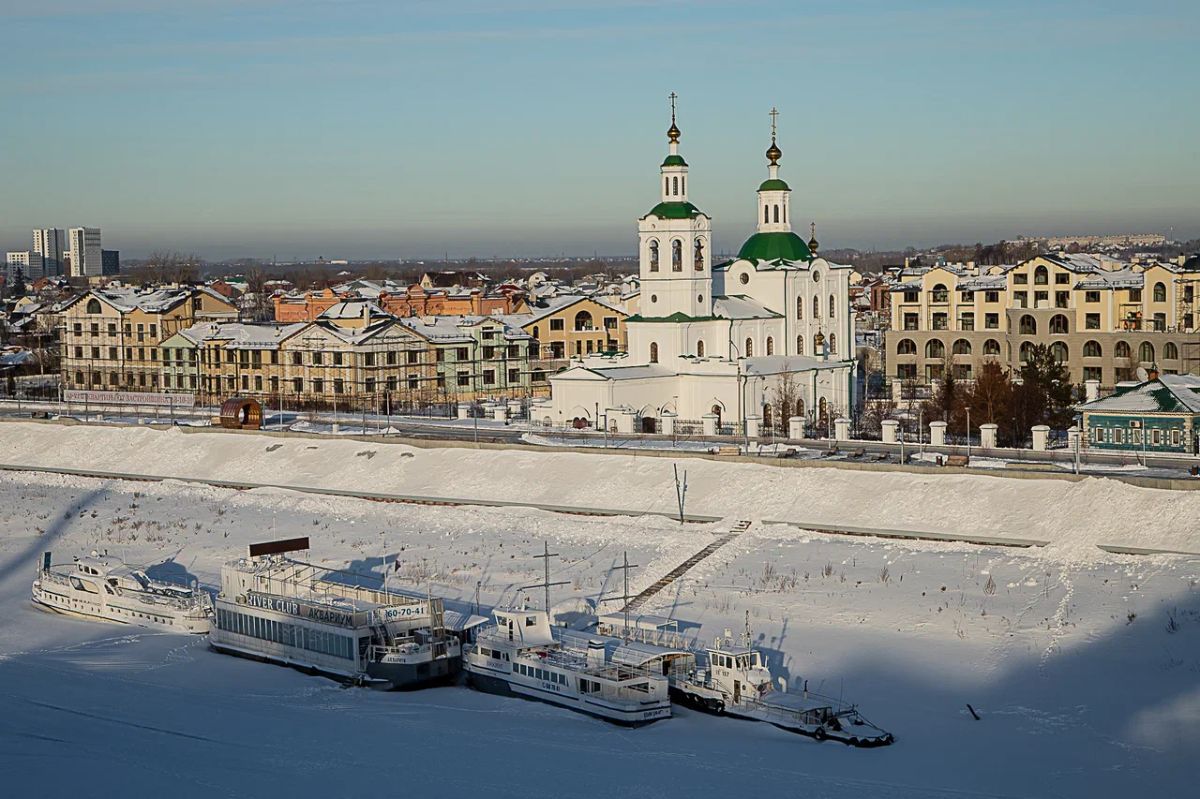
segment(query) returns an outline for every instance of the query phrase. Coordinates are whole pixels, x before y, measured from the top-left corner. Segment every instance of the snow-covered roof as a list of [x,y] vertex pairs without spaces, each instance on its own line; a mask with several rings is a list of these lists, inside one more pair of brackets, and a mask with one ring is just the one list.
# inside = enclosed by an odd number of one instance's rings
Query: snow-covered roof
[[1090,413],[1139,413],[1200,413],[1200,375],[1163,375],[1156,379],[1124,388],[1119,387],[1114,394],[1082,405],[1081,410]]
[[786,372],[792,372],[811,371],[845,365],[847,362],[835,360],[823,360],[809,356],[797,355],[779,355],[775,356],[764,356],[747,358],[743,360],[744,372],[748,375],[771,375]]
[[1097,272],[1076,282],[1075,288],[1089,290],[1123,288],[1141,288],[1144,284],[1144,276],[1141,272],[1128,268],[1104,272]]
[[138,309],[148,313],[158,313],[166,311],[192,296],[194,292],[204,293],[229,305],[230,300],[207,286],[195,287],[171,287],[141,288],[122,286],[95,289],[79,298],[94,296],[107,302],[119,311],[125,313]]
[[782,315],[770,310],[757,301],[743,295],[713,296],[713,316],[725,319],[748,319],[777,318]]
[[283,340],[306,327],[307,323],[301,322],[282,325],[237,323],[212,323],[202,322],[180,331],[180,335],[194,343],[199,343],[212,340],[228,342],[223,346],[228,349],[273,349]]
[[321,313],[318,318],[333,320],[340,319],[359,319],[363,317],[364,311],[369,314],[369,318],[389,317],[393,316],[372,302],[360,299],[354,299],[336,303]]

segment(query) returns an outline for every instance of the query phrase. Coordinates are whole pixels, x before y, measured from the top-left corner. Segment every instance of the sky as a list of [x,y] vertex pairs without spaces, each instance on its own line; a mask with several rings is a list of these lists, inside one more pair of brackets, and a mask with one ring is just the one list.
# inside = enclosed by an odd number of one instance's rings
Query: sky
[[713,218],[716,251],[734,252],[755,225],[755,188],[765,176],[771,107],[778,107],[782,175],[793,187],[793,219],[817,222],[822,247],[891,248],[1057,233],[1161,232],[1178,239],[1200,235],[1200,2],[871,1],[471,0],[416,2],[401,0],[0,0],[0,248],[28,249],[32,227],[100,226],[106,246],[134,258],[164,248],[215,258],[406,258],[633,254],[637,220],[658,200],[658,167],[666,150],[670,91],[678,92],[681,151],[691,166],[690,199]]

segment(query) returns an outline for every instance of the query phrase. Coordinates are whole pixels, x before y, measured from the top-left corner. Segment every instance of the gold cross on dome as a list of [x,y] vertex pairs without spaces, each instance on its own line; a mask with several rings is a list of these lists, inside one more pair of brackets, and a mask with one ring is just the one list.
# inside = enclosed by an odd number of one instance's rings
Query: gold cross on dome
[[677,94],[672,91],[669,96],[671,106],[672,122],[675,123],[676,113],[676,106]]
[[771,133],[773,142],[776,138],[776,127],[777,117],[779,113],[775,107],[773,107],[770,113],[771,119]]

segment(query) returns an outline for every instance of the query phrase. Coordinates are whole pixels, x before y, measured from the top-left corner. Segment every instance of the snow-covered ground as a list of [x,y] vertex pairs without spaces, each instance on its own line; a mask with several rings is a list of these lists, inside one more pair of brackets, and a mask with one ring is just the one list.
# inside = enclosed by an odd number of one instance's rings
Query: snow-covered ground
[[[677,710],[672,719],[638,730],[621,729],[553,707],[448,688],[397,695],[350,689],[289,670],[214,654],[200,640],[80,621],[41,613],[27,599],[36,561],[47,548],[62,557],[99,547],[153,567],[152,574],[216,582],[221,563],[263,538],[309,535],[315,561],[375,573],[398,556],[400,584],[418,591],[430,586],[457,607],[508,602],[540,577],[542,540],[562,555],[552,563],[557,610],[567,611],[621,592],[621,554],[637,565],[630,590],[643,589],[741,518],[771,518],[787,507],[833,515],[840,502],[846,523],[918,521],[968,524],[1007,502],[1013,518],[1028,518],[1056,492],[1053,526],[1070,526],[1073,514],[1103,525],[1103,491],[1123,492],[1143,518],[1133,533],[1179,523],[1193,492],[1142,491],[1101,479],[1072,483],[999,478],[900,475],[685,461],[694,510],[730,508],[726,522],[682,525],[657,516],[588,517],[514,508],[424,506],[319,496],[277,489],[233,491],[168,481],[146,483],[0,471],[0,772],[15,795],[70,796],[122,793],[171,796],[360,795],[364,792],[590,796],[738,795],[836,797],[1183,796],[1194,790],[1200,746],[1200,560],[1180,557],[1125,558],[1071,545],[1077,530],[1048,548],[1016,549],[829,536],[760,521],[655,598],[644,611],[672,613],[703,640],[749,622],[776,675],[858,701],[867,717],[896,734],[895,746],[867,751],[813,741],[768,727]],[[669,458],[369,447],[359,442],[137,431],[80,442],[105,430],[47,428],[62,438],[13,434],[17,425],[2,425],[0,458],[67,458],[78,468],[153,468],[283,480],[291,468],[301,481],[486,495],[507,484],[511,492],[595,505],[673,503]],[[919,495],[886,519],[881,511],[902,487]],[[1167,534],[1197,549],[1192,527]]]

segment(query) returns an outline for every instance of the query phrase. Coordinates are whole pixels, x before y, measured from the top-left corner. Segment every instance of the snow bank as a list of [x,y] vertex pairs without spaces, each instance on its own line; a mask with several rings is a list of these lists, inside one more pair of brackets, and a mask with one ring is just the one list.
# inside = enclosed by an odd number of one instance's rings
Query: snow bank
[[643,512],[676,512],[673,462],[687,472],[687,512],[834,527],[838,525],[1047,540],[1060,558],[1087,557],[1100,544],[1200,552],[1200,535],[1192,523],[1200,513],[1200,492],[1144,489],[1100,477],[1077,482],[974,475],[939,475],[818,468],[794,468],[698,459],[647,458],[629,454],[587,454],[539,450],[424,449],[341,439],[315,439],[92,427],[7,423],[0,425],[0,464],[57,468],[75,468],[165,477],[255,482],[436,497],[511,501]]

